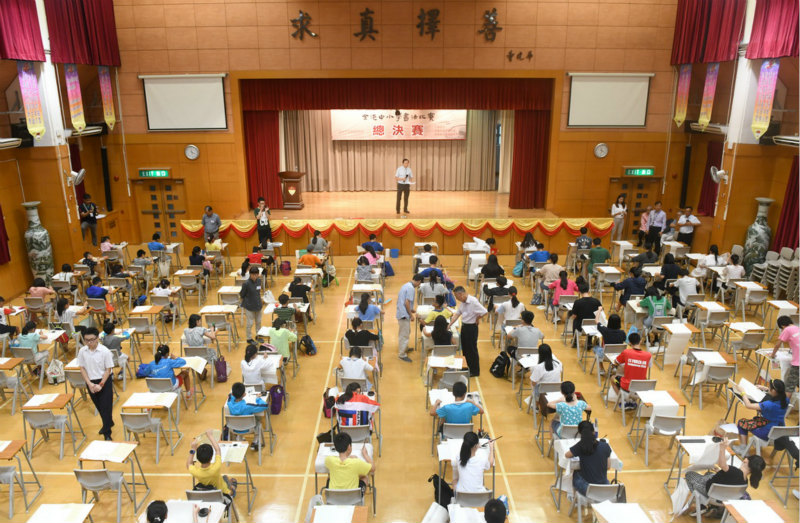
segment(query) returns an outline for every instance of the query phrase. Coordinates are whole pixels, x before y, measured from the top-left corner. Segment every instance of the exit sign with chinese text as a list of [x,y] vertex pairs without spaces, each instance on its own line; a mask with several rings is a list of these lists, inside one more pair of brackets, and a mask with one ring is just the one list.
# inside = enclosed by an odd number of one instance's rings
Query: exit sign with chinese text
[[651,167],[624,167],[624,176],[655,176],[655,168]]
[[169,169],[139,169],[138,172],[140,178],[169,178],[170,176]]

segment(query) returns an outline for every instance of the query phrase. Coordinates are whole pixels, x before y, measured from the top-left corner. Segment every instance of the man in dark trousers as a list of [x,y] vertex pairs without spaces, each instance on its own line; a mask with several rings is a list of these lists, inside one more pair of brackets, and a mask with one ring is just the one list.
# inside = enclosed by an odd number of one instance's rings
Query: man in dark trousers
[[111,440],[111,430],[114,424],[112,417],[113,403],[113,395],[111,378],[113,371],[113,359],[111,351],[99,342],[99,332],[95,327],[90,327],[83,333],[83,339],[87,344],[80,349],[78,356],[78,361],[82,377],[86,383],[91,398],[102,420],[102,426],[99,433],[103,435],[105,440]]
[[82,239],[85,239],[86,231],[88,228],[91,234],[92,244],[97,247],[97,216],[98,212],[97,207],[91,200],[91,195],[86,192],[83,196],[83,201],[79,207],[80,223],[82,235]]
[[487,311],[474,296],[470,296],[462,285],[454,288],[453,292],[456,300],[460,302],[458,310],[451,318],[450,327],[456,322],[460,316],[462,322],[460,339],[463,353],[470,371],[470,375],[476,377],[480,375],[480,365],[477,345],[479,332],[478,326],[481,318],[487,314]]
[[401,197],[404,198],[404,213],[409,214],[408,207],[408,203],[411,181],[413,178],[413,173],[409,166],[409,159],[403,159],[401,166],[397,168],[395,175],[397,185],[396,214],[400,214]]
[[[255,266],[251,266],[249,273],[249,278],[243,283],[239,294],[242,301],[241,305],[244,310],[246,318],[247,344],[254,344],[254,339],[261,327],[261,318],[262,314],[261,283],[260,279],[259,268]],[[255,335],[251,335],[254,324],[255,326]]]

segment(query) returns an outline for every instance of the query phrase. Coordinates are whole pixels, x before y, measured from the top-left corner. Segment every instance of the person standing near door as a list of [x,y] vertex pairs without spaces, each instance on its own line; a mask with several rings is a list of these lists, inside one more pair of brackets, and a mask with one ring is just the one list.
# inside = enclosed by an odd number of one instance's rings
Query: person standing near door
[[666,212],[662,210],[662,201],[656,201],[653,210],[650,211],[648,223],[648,239],[653,245],[656,253],[660,255],[661,249],[661,236],[666,226]]
[[695,228],[701,225],[701,223],[697,217],[693,215],[693,207],[686,207],[678,219],[678,230],[677,241],[682,242],[691,247],[693,239]]
[[453,291],[455,298],[461,303],[456,313],[451,317],[449,327],[451,329],[460,316],[462,321],[461,332],[461,341],[462,351],[467,363],[471,377],[478,377],[480,374],[480,364],[478,350],[479,322],[488,312],[474,296],[470,296],[462,286],[457,286]]
[[259,245],[264,245],[265,241],[272,242],[272,233],[269,218],[271,213],[269,207],[267,206],[263,197],[259,197],[257,201],[257,206],[254,210],[254,214],[257,222],[257,234],[258,232]]
[[210,235],[214,239],[219,238],[219,230],[221,226],[221,219],[213,210],[211,206],[206,206],[204,215],[202,219],[202,224],[204,228],[204,235],[207,239]]
[[86,192],[83,196],[83,201],[79,207],[80,223],[82,235],[82,239],[85,239],[86,229],[90,229],[92,244],[97,247],[97,216],[98,212],[97,207],[91,200],[91,195]]
[[613,228],[612,239],[618,241],[622,240],[623,233],[625,225],[625,221],[627,212],[627,205],[625,201],[625,195],[620,193],[615,202],[611,207],[611,215],[613,219]]
[[408,203],[411,181],[413,178],[413,173],[409,166],[409,159],[402,159],[402,165],[397,168],[395,175],[397,186],[396,213],[400,215],[400,209],[401,197],[404,197],[404,213],[409,214],[408,207]]

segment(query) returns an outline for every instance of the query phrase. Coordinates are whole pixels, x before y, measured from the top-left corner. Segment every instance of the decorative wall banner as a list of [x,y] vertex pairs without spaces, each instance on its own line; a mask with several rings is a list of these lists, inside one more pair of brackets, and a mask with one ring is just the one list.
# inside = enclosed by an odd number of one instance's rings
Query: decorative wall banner
[[18,72],[20,88],[26,119],[26,123],[28,131],[36,140],[40,140],[46,131],[43,118],[43,112],[40,97],[35,65],[33,61],[17,61]]
[[751,128],[754,135],[758,140],[767,130],[770,122],[772,108],[778,75],[779,67],[779,59],[768,59],[763,61],[760,70],[752,123]]
[[69,101],[71,120],[74,128],[77,132],[81,132],[86,126],[84,112],[82,103],[80,83],[76,64],[65,64],[65,75],[67,91]]
[[698,123],[704,131],[710,121],[715,96],[715,92],[719,71],[719,63],[708,63],[703,93],[703,95]]
[[98,77],[101,93],[103,106],[104,120],[108,126],[109,130],[113,130],[116,121],[113,103],[113,94],[111,81],[109,67],[105,66],[98,66]]
[[685,120],[687,112],[692,66],[691,64],[680,65],[680,70],[678,84],[675,110],[674,121],[679,128]]
[[466,128],[467,110],[395,110],[331,110],[331,127],[333,140],[462,140],[466,138]]

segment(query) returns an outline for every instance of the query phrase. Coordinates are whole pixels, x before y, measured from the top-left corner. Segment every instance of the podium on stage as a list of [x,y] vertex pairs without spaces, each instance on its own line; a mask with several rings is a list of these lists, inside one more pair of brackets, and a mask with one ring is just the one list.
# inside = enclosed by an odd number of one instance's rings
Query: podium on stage
[[304,205],[302,198],[301,181],[306,173],[293,171],[283,171],[278,173],[282,185],[283,209],[303,209]]

